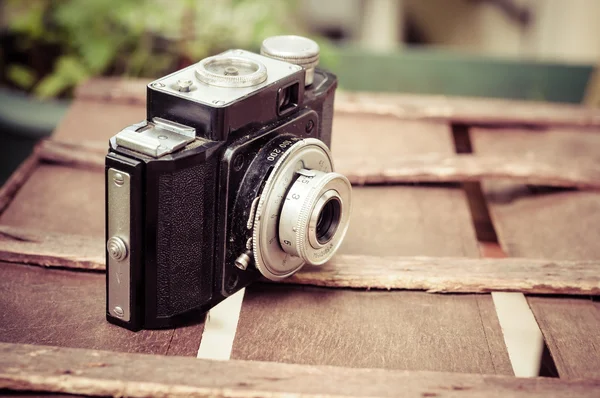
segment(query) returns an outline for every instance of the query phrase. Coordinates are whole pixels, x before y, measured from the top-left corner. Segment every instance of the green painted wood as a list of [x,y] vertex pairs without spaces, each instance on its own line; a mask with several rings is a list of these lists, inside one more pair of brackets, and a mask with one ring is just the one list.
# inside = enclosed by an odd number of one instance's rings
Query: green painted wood
[[346,90],[413,93],[418,94],[435,94],[455,96],[487,97],[544,101],[578,103],[582,100],[587,83],[593,70],[593,65],[572,65],[524,60],[484,57],[438,49],[428,49],[408,48],[395,53],[376,53],[354,48],[335,48],[327,47],[321,65],[337,73],[340,83],[340,87]]

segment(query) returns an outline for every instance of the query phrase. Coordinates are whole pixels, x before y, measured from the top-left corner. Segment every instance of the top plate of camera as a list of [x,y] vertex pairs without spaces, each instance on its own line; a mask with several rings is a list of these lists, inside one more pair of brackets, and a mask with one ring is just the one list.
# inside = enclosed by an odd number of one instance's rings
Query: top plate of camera
[[296,65],[243,50],[230,50],[216,56],[208,58],[149,84],[149,88],[194,101],[214,107],[225,107],[236,101],[302,70],[301,66]]

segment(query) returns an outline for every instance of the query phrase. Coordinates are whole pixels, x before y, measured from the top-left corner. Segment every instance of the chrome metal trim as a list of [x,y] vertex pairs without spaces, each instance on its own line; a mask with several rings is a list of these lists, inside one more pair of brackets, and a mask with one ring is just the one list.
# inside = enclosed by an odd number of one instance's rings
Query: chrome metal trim
[[107,182],[108,218],[107,227],[108,231],[107,252],[108,292],[107,300],[109,313],[113,316],[124,321],[129,321],[131,316],[130,301],[130,240],[130,212],[131,178],[129,174],[110,167],[107,173]]

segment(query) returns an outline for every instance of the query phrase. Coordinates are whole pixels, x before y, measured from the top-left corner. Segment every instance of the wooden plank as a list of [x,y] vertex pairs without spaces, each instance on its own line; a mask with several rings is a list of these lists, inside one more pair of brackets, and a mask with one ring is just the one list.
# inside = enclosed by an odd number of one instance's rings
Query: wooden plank
[[[536,258],[541,257],[563,260],[585,260],[600,258],[600,249],[597,243],[600,236],[600,229],[596,228],[600,220],[600,194],[593,192],[534,190],[528,187],[511,183],[486,182],[483,186],[499,239],[505,251],[512,256]],[[598,363],[588,356],[596,355],[599,338],[600,321],[595,304],[588,300],[557,298],[542,299],[529,297],[528,301],[543,334],[560,376],[565,377],[584,377],[588,375],[597,375]],[[488,130],[479,128],[472,131],[473,144],[476,152],[481,155],[510,153],[515,156],[530,156],[533,152],[538,159],[559,159],[564,158],[581,159],[585,162],[600,162],[600,136],[592,134],[578,134],[572,129],[552,129],[534,133],[521,129]]]
[[600,382],[596,380],[568,381],[542,378],[524,379],[510,377],[372,369],[352,369],[333,367],[323,367],[239,361],[214,361],[188,358],[168,357],[40,346],[0,344],[0,388],[15,390],[39,391],[109,396],[157,396],[234,397],[250,396],[277,397],[301,396],[306,397],[360,397],[394,397],[399,395],[426,397],[556,397],[569,396],[594,397],[600,394]]
[[[393,154],[370,151],[366,154],[358,154],[351,156],[345,153],[341,155],[336,152],[336,171],[346,176],[353,185],[406,183],[425,182],[445,183],[478,181],[484,179],[503,179],[524,184],[598,190],[600,186],[600,166],[593,163],[560,161],[551,163],[537,160],[525,160],[507,157],[484,157],[469,155],[445,155],[435,154],[423,156],[405,156],[398,158]],[[53,140],[44,140],[38,146],[38,156],[43,162],[68,166],[101,170],[105,168],[106,144],[95,141],[86,141],[76,144]]]
[[[600,294],[600,278],[597,273],[599,261],[558,261],[514,258],[498,259],[475,259],[471,258],[376,256],[342,254],[337,256],[325,265],[317,267],[306,266],[297,274],[280,282],[282,283],[330,287],[378,289],[388,290],[395,289],[421,290],[440,293],[479,293],[495,291],[516,291],[539,294],[566,294],[581,295]],[[51,233],[12,227],[0,226],[0,261],[55,267],[104,271],[105,267],[103,239],[94,237]]]
[[340,92],[336,96],[335,110],[339,113],[363,114],[392,116],[404,120],[421,120],[476,125],[499,126],[505,127],[511,125],[521,126],[525,125],[530,126],[578,127],[576,131],[581,132],[588,128],[596,128],[600,126],[600,110],[593,108],[576,105],[539,102],[495,99],[451,97],[425,95]]
[[195,356],[198,348],[203,323],[184,327],[176,333],[172,330],[143,331],[135,333],[110,324],[105,319],[105,276],[100,274],[44,269],[0,262],[0,341],[14,343],[46,344],[60,346],[160,354],[171,354]]
[[529,297],[528,301],[541,328],[561,378],[593,378],[600,379],[600,303],[587,299],[539,297]]
[[0,190],[0,215],[5,210],[19,190],[36,168],[38,164],[38,155],[35,150],[15,171],[5,183]]
[[0,224],[3,225],[76,235],[82,235],[104,237],[104,178],[103,173],[89,170],[75,169],[63,166],[41,165],[35,171],[19,191],[12,202],[0,217]]
[[[405,120],[421,120],[482,125],[494,125],[503,126],[512,125],[596,127],[600,127],[600,111],[594,108],[568,104],[510,100],[438,96],[432,95],[394,94],[337,91],[335,107],[338,114],[371,115],[389,116]],[[126,104],[145,104],[147,80],[98,79],[94,79],[79,87],[76,94],[78,98],[89,100]]]
[[483,297],[464,295],[445,296],[424,294],[417,292],[365,292],[341,290],[328,290],[308,287],[298,288],[269,285],[253,285],[247,289],[231,358],[292,363],[356,367],[376,367],[394,369],[410,369],[480,373],[511,374],[509,362],[500,355],[491,355],[486,338],[495,337],[486,334],[481,324],[478,300],[489,302],[489,296]]
[[105,253],[104,240],[98,237],[93,237],[82,235],[69,235],[5,226],[0,225],[0,260],[15,263],[38,265],[49,267],[55,267],[92,270],[105,270]]

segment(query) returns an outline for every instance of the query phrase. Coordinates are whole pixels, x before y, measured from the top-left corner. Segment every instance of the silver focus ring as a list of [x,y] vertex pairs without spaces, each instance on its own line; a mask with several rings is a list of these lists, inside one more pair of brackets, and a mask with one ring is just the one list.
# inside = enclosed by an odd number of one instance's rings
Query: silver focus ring
[[[328,261],[338,249],[345,235],[349,224],[351,185],[345,176],[334,172],[326,173],[310,170],[300,170],[300,175],[289,191],[282,209],[279,230],[279,237],[281,242],[287,241],[295,243],[291,245],[281,244],[287,252],[300,257],[306,262],[312,265],[320,265]],[[336,210],[332,212],[327,212],[326,208],[330,208],[334,201]]]
[[267,80],[267,69],[263,64],[255,60],[241,56],[227,55],[219,55],[207,58],[198,63],[195,71],[197,79],[206,84],[219,87],[234,88],[249,87],[257,85]]
[[305,264],[304,260],[285,251],[281,247],[278,233],[279,229],[279,215],[282,203],[285,199],[285,195],[289,187],[297,177],[297,171],[303,168],[313,169],[327,173],[332,171],[332,161],[330,152],[324,143],[314,138],[309,138],[298,141],[284,141],[280,146],[281,150],[276,159],[271,172],[261,193],[255,212],[253,227],[252,245],[255,265],[262,275],[271,280],[280,280],[291,275],[297,271]]

